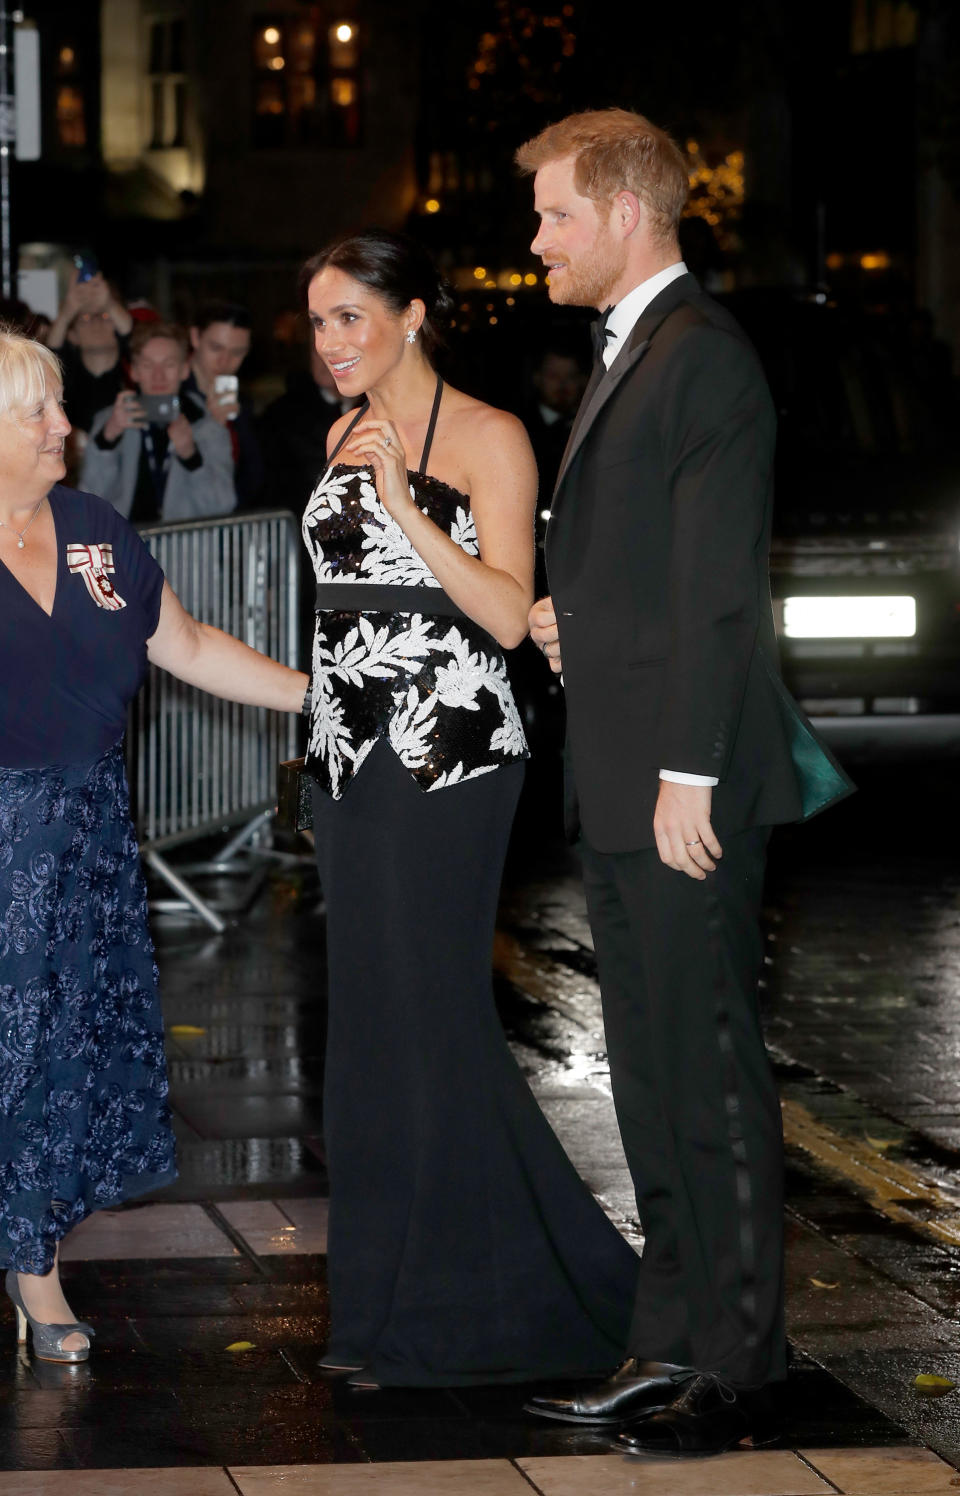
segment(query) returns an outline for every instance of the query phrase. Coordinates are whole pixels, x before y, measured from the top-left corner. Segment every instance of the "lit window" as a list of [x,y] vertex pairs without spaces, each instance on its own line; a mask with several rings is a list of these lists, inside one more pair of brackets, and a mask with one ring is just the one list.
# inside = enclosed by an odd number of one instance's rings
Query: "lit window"
[[331,81],[331,97],[333,102],[337,107],[346,108],[356,103],[357,92],[355,80],[347,77],[334,77]]
[[253,137],[257,148],[280,148],[292,145],[347,146],[360,144],[361,130],[359,57],[359,33],[356,25],[343,19],[319,30],[312,20],[291,16],[285,17],[263,17],[253,23],[254,106]]
[[358,32],[356,27],[348,23],[338,23],[330,28],[328,40],[331,67],[338,70],[356,68],[358,61]]
[[56,95],[56,118],[59,143],[66,147],[85,147],[87,142],[84,99],[80,90],[71,84],[63,84],[58,87]]
[[187,101],[184,23],[182,19],[154,20],[150,25],[148,33],[150,142],[150,149],[179,148],[185,146],[187,129]]

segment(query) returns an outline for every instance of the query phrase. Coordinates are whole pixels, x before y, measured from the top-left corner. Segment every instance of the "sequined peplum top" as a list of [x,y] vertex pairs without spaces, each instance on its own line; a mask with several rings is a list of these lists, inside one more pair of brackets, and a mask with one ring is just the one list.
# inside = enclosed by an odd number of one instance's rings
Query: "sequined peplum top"
[[[303,535],[317,579],[317,613],[313,652],[313,702],[305,767],[333,798],[339,798],[378,739],[386,736],[397,755],[426,792],[448,787],[528,756],[526,740],[508,680],[504,652],[491,635],[457,608],[378,498],[372,470],[334,462],[324,473],[308,502],[303,519]],[[410,471],[411,494],[418,506],[469,555],[480,554],[468,496],[438,479]]]

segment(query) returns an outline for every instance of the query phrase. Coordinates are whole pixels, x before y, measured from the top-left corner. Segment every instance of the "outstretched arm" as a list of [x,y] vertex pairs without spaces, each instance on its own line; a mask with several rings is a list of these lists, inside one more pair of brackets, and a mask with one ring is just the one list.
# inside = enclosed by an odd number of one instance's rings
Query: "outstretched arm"
[[148,656],[151,662],[189,684],[228,700],[296,713],[301,710],[309,678],[306,674],[273,661],[230,635],[196,620],[185,610],[169,584],[164,582],[158,626],[147,645]]

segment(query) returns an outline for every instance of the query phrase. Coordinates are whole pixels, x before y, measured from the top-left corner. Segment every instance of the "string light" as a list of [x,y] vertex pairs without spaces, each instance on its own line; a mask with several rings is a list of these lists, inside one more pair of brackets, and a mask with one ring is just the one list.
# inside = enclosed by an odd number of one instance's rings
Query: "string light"
[[690,194],[683,216],[702,218],[716,233],[722,245],[728,243],[732,226],[739,217],[745,198],[744,152],[737,150],[731,151],[718,164],[711,166],[704,157],[699,142],[688,138],[686,145]]

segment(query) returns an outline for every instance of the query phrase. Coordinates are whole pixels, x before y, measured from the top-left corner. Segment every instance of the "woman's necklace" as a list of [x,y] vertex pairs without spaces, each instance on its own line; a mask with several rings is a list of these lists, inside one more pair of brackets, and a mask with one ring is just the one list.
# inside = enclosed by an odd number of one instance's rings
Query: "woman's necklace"
[[25,541],[24,537],[37,515],[47,495],[43,495],[31,515],[22,531],[18,531],[13,525],[0,520],[0,527],[7,528],[13,531],[18,537],[18,549],[25,549]]

